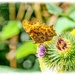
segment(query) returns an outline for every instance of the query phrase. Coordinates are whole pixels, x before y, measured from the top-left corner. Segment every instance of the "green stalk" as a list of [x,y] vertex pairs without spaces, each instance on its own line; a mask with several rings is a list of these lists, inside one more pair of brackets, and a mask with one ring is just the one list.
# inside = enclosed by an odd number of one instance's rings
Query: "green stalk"
[[23,3],[21,3],[20,6],[17,16],[16,20],[17,19],[18,20],[22,20],[25,12],[25,4]]
[[9,18],[10,20],[14,20],[15,18],[15,13],[16,15],[15,8],[15,3],[9,3]]
[[29,4],[29,6],[25,15],[24,19],[30,20],[28,19],[30,19],[33,12],[33,10],[31,6]]
[[36,19],[40,21],[38,22],[43,22],[41,11],[41,7],[39,3],[35,3],[33,6],[36,18],[38,18]]

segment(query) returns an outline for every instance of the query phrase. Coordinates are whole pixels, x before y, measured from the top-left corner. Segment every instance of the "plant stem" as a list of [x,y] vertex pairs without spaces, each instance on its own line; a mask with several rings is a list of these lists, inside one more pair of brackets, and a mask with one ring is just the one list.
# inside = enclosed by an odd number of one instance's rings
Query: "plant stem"
[[17,16],[16,20],[17,19],[18,20],[22,20],[25,12],[25,4],[23,3],[21,3],[20,6]]
[[15,18],[15,13],[16,15],[15,11],[16,11],[15,7],[15,3],[9,3],[9,13],[10,15],[9,16],[10,20],[14,20]]

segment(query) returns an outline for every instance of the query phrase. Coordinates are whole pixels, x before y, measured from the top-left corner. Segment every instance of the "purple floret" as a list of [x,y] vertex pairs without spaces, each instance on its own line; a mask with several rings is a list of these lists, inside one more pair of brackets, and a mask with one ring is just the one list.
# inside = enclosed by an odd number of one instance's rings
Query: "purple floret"
[[38,57],[43,57],[45,55],[46,51],[46,49],[44,45],[42,44],[38,47],[37,52],[38,50]]

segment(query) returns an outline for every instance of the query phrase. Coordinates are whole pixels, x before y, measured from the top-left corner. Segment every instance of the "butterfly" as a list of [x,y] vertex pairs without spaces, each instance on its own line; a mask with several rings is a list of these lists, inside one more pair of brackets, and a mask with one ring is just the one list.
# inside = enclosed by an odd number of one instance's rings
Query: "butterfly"
[[55,30],[53,30],[53,25],[51,26],[49,26],[45,24],[41,24],[37,21],[38,22],[30,22],[27,20],[23,20],[22,24],[24,29],[25,29],[25,30],[29,35],[31,38],[31,39],[35,41],[35,43],[43,43],[43,42],[51,40],[53,37],[54,36],[56,35]]

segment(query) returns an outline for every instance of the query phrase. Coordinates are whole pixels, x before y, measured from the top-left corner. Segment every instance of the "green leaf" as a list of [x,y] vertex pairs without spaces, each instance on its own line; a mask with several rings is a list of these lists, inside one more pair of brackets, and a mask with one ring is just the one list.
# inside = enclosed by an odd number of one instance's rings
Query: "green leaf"
[[39,62],[37,58],[34,65],[34,68],[33,66],[32,71],[40,71]]
[[51,3],[47,3],[46,6],[47,8],[49,13],[54,14],[62,14],[62,9],[55,5]]
[[52,14],[56,14],[66,17],[71,20],[74,21],[68,14],[62,12],[64,11],[59,7],[54,4],[50,3],[47,3],[46,6],[48,10],[48,12]]
[[56,30],[57,35],[59,35],[65,31],[67,31],[73,29],[75,26],[75,22],[72,21],[65,17],[61,17],[59,18],[58,18],[55,25],[54,26],[55,32]]
[[36,50],[37,46],[32,42],[34,41],[30,41],[26,42],[21,46],[17,49],[16,55],[16,59],[17,59],[28,56],[30,54],[36,54]]
[[75,3],[72,4],[63,12],[68,15],[73,11],[75,10]]
[[21,26],[21,22],[19,21],[12,20],[14,21],[9,21],[7,25],[3,27],[1,34],[2,39],[8,39],[18,34],[19,34]]
[[30,38],[28,34],[24,32],[22,32],[20,36],[21,41],[28,41]]
[[9,72],[13,72],[15,71],[11,68],[7,66],[0,65],[0,72],[2,73],[7,72],[11,71]]
[[0,43],[0,51],[5,49],[5,43],[1,42]]
[[73,11],[68,15],[75,21],[75,10]]
[[5,25],[7,22],[1,14],[0,15],[0,25]]

